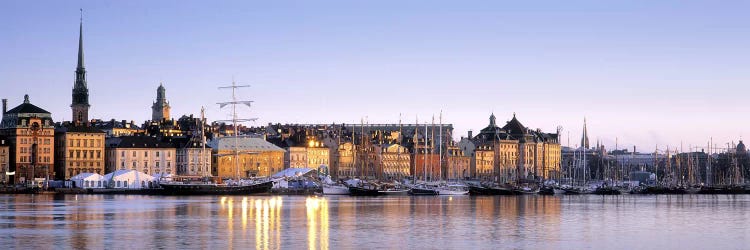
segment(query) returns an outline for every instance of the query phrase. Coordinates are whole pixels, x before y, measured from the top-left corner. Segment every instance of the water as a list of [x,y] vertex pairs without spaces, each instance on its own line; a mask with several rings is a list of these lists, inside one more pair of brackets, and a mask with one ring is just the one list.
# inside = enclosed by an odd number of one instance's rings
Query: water
[[140,249],[167,248],[320,249],[384,248],[389,249],[494,249],[501,248],[530,249],[750,249],[750,195],[620,196],[530,196],[486,197],[389,197],[379,198],[282,196],[176,197],[122,195],[0,195],[0,245],[11,248]]

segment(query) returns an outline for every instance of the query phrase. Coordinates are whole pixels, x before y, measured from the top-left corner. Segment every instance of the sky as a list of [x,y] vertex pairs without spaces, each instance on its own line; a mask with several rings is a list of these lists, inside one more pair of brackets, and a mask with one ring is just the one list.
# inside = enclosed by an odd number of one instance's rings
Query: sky
[[76,64],[80,10],[84,10],[84,50],[91,107],[90,118],[143,121],[151,118],[151,108],[160,82],[164,84],[174,117],[189,114],[199,115],[201,106],[206,106],[208,120],[230,119],[229,112],[215,104],[230,99],[231,93],[216,88],[233,82],[252,86],[237,93],[241,99],[256,101],[251,109],[240,108],[240,117],[258,117],[257,126],[273,123],[359,123],[363,118],[370,123],[429,122],[442,111],[444,122],[455,125],[454,139],[485,127],[492,112],[501,126],[515,114],[526,127],[551,132],[562,126],[562,145],[579,145],[585,116],[591,145],[598,140],[611,149],[637,146],[639,151],[705,147],[711,139],[719,148],[748,135],[747,99],[750,61],[750,2],[742,1],[491,1],[378,1],[0,1],[0,97],[9,99],[9,109],[21,103],[28,92],[32,103],[51,112],[55,121],[71,120],[70,102]]

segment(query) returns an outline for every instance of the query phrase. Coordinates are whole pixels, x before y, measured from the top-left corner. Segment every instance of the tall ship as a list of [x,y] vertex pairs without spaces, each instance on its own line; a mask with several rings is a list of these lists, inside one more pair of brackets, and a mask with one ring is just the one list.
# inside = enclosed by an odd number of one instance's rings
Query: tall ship
[[[206,122],[205,120],[204,109],[201,109],[201,131],[199,133],[203,150],[200,152],[202,176],[177,176],[166,182],[160,182],[161,190],[161,194],[170,195],[243,195],[267,193],[270,191],[273,185],[273,181],[269,180],[244,180],[240,179],[239,168],[239,160],[235,160],[235,180],[224,181],[219,177],[211,176],[209,169],[211,167],[205,168],[205,149],[206,139],[204,126]],[[234,130],[234,142],[233,153],[226,155],[217,155],[218,157],[225,156],[231,156],[235,159],[239,159],[239,154],[246,154],[249,152],[240,152],[238,145],[238,135],[237,122],[255,121],[258,118],[244,119],[237,118],[237,105],[240,104],[249,106],[253,101],[238,101],[236,98],[236,89],[241,88],[249,87],[249,85],[238,85],[233,81],[231,86],[220,87],[219,89],[232,89],[232,101],[219,103],[221,108],[232,105],[232,122]]]

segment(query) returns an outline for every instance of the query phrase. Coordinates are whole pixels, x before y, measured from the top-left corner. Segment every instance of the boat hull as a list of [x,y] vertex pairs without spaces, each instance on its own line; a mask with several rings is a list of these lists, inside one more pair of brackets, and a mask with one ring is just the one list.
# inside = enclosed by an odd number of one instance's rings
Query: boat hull
[[437,195],[439,194],[437,190],[421,188],[413,188],[407,192],[411,195],[421,196],[432,195]]
[[203,184],[159,184],[163,188],[157,193],[164,195],[244,195],[268,193],[274,185],[272,181],[265,182],[251,185],[243,185],[239,186],[225,185]]
[[356,187],[349,187],[349,191],[351,196],[379,196],[384,194],[382,193],[375,189],[371,189]]
[[515,195],[518,194],[509,189],[500,188],[488,187],[482,187],[470,186],[469,189],[469,194],[474,195]]
[[381,195],[397,196],[408,195],[408,191],[410,190],[382,190],[378,192],[382,194]]
[[349,188],[345,187],[329,186],[324,186],[323,189],[323,194],[326,195],[349,195],[350,193]]

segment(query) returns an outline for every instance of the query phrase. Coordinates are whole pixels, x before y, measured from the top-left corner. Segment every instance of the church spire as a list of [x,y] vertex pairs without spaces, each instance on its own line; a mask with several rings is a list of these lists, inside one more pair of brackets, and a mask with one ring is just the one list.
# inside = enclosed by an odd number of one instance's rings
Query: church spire
[[72,92],[72,102],[71,106],[72,110],[72,121],[78,123],[84,123],[88,121],[88,111],[90,106],[89,101],[89,96],[86,78],[86,71],[84,65],[83,40],[82,15],[82,8],[81,11],[81,16],[79,28],[79,43],[77,65],[75,72],[75,80]]
[[79,32],[79,40],[78,57],[77,70],[84,70],[84,62],[83,43],[83,37],[82,18],[82,8],[81,10],[81,14]]
[[587,128],[586,122],[586,118],[584,116],[583,133],[581,141],[581,147],[585,148],[585,149],[589,148],[589,142]]

